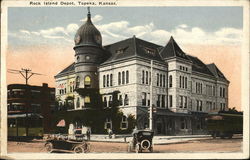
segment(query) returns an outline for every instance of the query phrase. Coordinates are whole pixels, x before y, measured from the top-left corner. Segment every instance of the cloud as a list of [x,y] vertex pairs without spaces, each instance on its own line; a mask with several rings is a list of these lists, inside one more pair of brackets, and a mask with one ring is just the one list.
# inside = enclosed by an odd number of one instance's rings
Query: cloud
[[[171,35],[175,38],[178,43],[187,44],[208,44],[225,45],[237,44],[241,43],[242,35],[242,29],[232,28],[227,27],[221,28],[214,32],[208,32],[201,28],[193,26],[192,27],[185,24],[181,24],[177,26],[171,30],[165,30],[157,27],[153,22],[146,24],[135,25],[131,25],[130,22],[124,20],[122,21],[114,21],[109,23],[103,24],[95,24],[95,25],[101,33],[103,38],[103,45],[105,45],[119,41],[133,36],[134,35],[139,38],[161,45],[166,45]],[[57,41],[57,42],[52,41],[51,43],[63,43],[67,45],[72,45],[75,34],[80,25],[73,23],[71,23],[64,27],[60,26],[44,29],[36,31],[30,31],[26,29],[19,30],[19,33],[11,33],[8,35],[15,37],[25,37],[25,39],[33,38],[37,38],[37,40],[46,39],[61,39],[61,42]],[[94,22],[102,21],[103,17],[99,15],[95,15],[92,19],[93,23]],[[46,41],[43,42],[46,43]]]

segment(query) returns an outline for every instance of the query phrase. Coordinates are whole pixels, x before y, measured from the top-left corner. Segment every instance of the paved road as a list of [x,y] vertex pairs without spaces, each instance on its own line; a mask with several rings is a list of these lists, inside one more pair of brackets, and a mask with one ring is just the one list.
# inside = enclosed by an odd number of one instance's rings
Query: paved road
[[[154,140],[157,141],[171,141],[174,143],[164,143],[154,144],[154,153],[168,153],[199,152],[238,152],[242,151],[242,136],[235,136],[231,139],[213,139],[210,137],[201,136],[199,137],[186,137],[188,136],[180,137],[176,137],[156,136]],[[92,141],[90,143],[91,147],[90,152],[93,153],[127,153],[127,149],[128,145],[127,143],[115,142],[111,142],[111,139],[104,141],[100,142]],[[8,142],[8,152],[45,152],[44,145],[44,141],[39,141],[35,140],[30,142]]]

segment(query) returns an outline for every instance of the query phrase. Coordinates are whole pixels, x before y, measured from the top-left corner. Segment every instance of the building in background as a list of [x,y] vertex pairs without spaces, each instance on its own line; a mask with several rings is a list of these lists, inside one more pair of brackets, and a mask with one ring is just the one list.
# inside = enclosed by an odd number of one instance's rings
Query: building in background
[[36,86],[21,84],[12,84],[8,85],[7,101],[8,109],[8,136],[41,136],[45,133],[51,131],[51,123],[52,119],[51,114],[52,111],[55,106],[55,88],[51,88],[45,83],[41,86]]
[[[91,21],[91,16],[88,12],[86,23],[79,28],[75,36],[75,62],[70,65],[55,76],[56,84],[56,98],[60,107],[65,111],[58,120],[62,119],[67,117],[66,124],[71,128],[78,128],[84,126],[90,127],[96,131],[100,129],[104,131],[110,128],[117,132],[123,130],[128,132],[136,125],[139,130],[149,126],[148,117],[148,110],[151,102],[156,109],[153,119],[153,128],[156,134],[174,135],[181,134],[196,134],[204,132],[204,115],[211,112],[215,112],[228,109],[228,90],[229,82],[215,64],[205,64],[197,58],[185,53],[178,45],[172,36],[169,41],[164,47],[135,37],[120,41],[106,46],[102,46],[102,41],[101,34]],[[117,113],[122,116],[117,119],[111,111],[115,108],[119,109]],[[136,122],[131,124],[131,116]],[[149,89],[152,81],[152,91]]]

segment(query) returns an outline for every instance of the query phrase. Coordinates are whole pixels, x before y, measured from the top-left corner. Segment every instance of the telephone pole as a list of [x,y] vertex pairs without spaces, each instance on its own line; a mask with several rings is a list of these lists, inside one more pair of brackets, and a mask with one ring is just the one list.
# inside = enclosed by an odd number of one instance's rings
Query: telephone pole
[[153,60],[151,60],[151,75],[150,73],[151,78],[149,79],[151,79],[150,84],[150,106],[149,121],[149,129],[152,130],[153,130],[153,75],[152,77],[153,73]]
[[[34,75],[41,75],[43,74],[31,72],[31,69],[27,69],[21,68],[21,70],[8,69],[8,72],[14,74],[21,74],[22,76],[25,80],[26,88],[25,92],[26,110],[26,128],[25,126],[26,132],[26,136],[28,136],[28,127],[29,129],[28,124],[29,123],[28,116],[28,111],[30,104],[30,102],[28,100],[29,96],[28,89],[28,80]],[[18,134],[18,129],[17,132]],[[17,121],[15,122],[17,123]],[[17,126],[17,124],[15,125]]]

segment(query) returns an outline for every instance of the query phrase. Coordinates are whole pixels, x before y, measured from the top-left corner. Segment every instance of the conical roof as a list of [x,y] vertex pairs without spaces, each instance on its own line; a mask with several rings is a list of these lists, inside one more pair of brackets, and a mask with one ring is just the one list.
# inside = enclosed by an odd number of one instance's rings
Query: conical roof
[[98,29],[94,26],[91,20],[91,15],[89,10],[87,16],[87,20],[77,31],[75,37],[75,46],[84,46],[88,45],[101,47],[102,45],[102,39],[101,34]]

